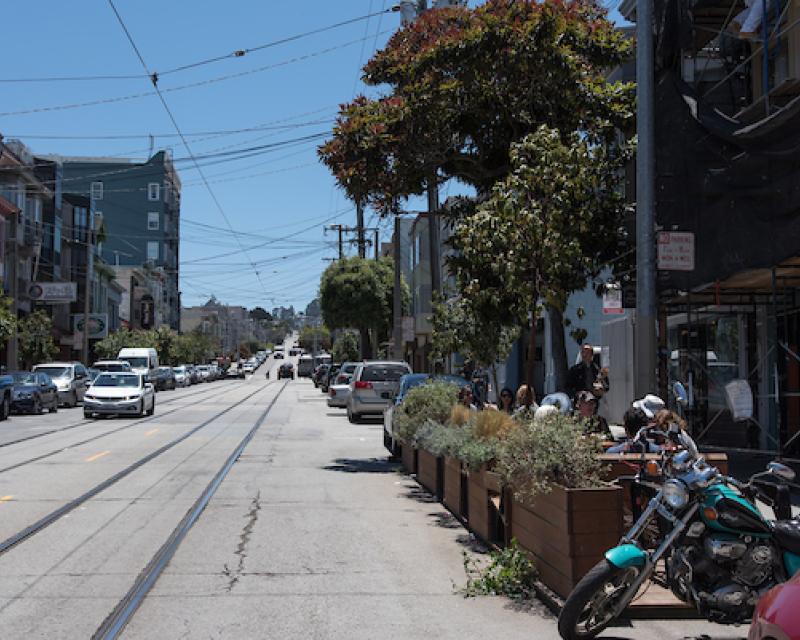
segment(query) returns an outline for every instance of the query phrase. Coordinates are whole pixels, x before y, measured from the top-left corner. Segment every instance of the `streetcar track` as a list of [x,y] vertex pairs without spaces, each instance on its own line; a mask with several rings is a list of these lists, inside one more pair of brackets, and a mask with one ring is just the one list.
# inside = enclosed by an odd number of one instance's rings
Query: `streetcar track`
[[[112,486],[138,469],[176,446],[218,419],[259,393],[270,387],[272,383],[267,383],[204,421],[183,434],[136,461],[93,487],[84,493],[44,516],[35,522],[0,543],[0,555],[4,554],[11,549],[57,521],[101,492]],[[282,387],[267,407],[271,408],[283,389]]]
[[176,552],[181,543],[200,516],[233,466],[262,425],[288,384],[286,381],[224,463],[166,540],[139,574],[131,587],[93,635],[91,640],[104,640],[117,638],[135,613]]
[[[3,443],[0,443],[1,448],[25,442],[56,433],[70,430],[82,426],[90,424],[96,424],[97,420],[85,419],[79,422],[59,428],[34,434]],[[177,401],[200,394],[204,390],[197,390],[196,392],[187,394],[158,403],[159,405],[166,404],[170,404]]]
[[[140,419],[123,425],[114,429],[92,436],[88,438],[27,459],[0,469],[0,474],[8,472],[48,458],[73,448],[87,444],[128,429],[161,419],[178,411],[186,407],[180,406],[168,411],[149,417]],[[221,391],[208,397],[210,399],[214,399],[226,392]],[[268,383],[264,388],[272,383]]]

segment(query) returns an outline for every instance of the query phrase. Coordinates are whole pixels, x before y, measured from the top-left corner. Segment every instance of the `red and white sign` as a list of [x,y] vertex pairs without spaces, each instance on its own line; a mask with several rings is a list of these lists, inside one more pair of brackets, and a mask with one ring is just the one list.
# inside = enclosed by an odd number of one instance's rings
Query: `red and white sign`
[[695,242],[694,233],[688,232],[659,232],[657,250],[657,266],[658,270],[675,271],[693,271],[695,267]]
[[605,288],[602,298],[603,306],[603,314],[608,315],[624,314],[622,294],[622,291],[619,285],[610,285]]

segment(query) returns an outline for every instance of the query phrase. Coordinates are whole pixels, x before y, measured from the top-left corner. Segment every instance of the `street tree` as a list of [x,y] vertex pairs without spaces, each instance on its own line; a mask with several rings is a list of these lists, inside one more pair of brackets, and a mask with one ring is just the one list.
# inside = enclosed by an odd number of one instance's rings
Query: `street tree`
[[298,340],[300,346],[307,351],[312,351],[316,345],[317,350],[323,350],[328,351],[331,347],[331,334],[329,329],[324,326],[315,327],[310,325],[305,325],[301,331]]
[[272,315],[262,307],[258,306],[249,311],[249,316],[250,318],[259,322],[272,320]]
[[[382,338],[388,337],[393,321],[392,310],[394,283],[394,271],[393,262],[389,257],[378,260],[368,260],[357,257],[352,257],[339,260],[333,263],[323,272],[320,285],[320,304],[325,325],[332,329],[355,329],[360,333],[362,357],[372,357],[373,351]],[[408,299],[408,291],[405,285],[402,292],[404,299]],[[370,339],[371,332],[374,340]]]
[[359,357],[358,338],[353,331],[342,331],[334,342],[332,350],[332,360],[336,362],[358,361]]
[[13,310],[13,300],[0,292],[0,344],[4,344],[13,336],[17,329],[17,321],[16,316]]
[[490,0],[475,8],[453,7],[428,11],[395,34],[365,65],[363,79],[368,86],[388,88],[385,94],[374,98],[361,96],[342,106],[332,136],[319,150],[320,157],[352,200],[366,202],[384,212],[396,210],[400,199],[423,192],[433,182],[454,178],[475,188],[481,197],[511,171],[510,146],[544,124],[568,136],[576,130],[596,141],[611,141],[617,130],[629,127],[634,113],[634,87],[632,83],[606,82],[606,71],[624,62],[632,53],[632,42],[609,21],[600,3]]
[[482,318],[495,318],[502,326],[531,323],[527,378],[532,383],[535,351],[535,327],[542,303],[562,313],[570,293],[583,288],[589,277],[596,275],[618,249],[624,219],[628,210],[620,185],[621,171],[630,157],[630,147],[596,144],[576,133],[568,135],[543,125],[511,148],[512,172],[499,182],[475,213],[456,221],[451,239],[455,252],[449,262],[466,303]]
[[18,345],[19,355],[25,369],[29,369],[35,364],[48,361],[56,354],[58,350],[52,338],[52,318],[43,310],[39,309],[18,321]]

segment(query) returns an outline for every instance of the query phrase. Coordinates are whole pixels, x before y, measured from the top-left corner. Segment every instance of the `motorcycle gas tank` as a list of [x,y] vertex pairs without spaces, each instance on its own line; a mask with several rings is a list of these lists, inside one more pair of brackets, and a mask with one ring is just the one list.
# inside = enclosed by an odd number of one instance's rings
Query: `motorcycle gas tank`
[[760,537],[768,537],[771,533],[769,525],[756,508],[730,487],[720,484],[708,488],[705,493],[704,502],[704,508],[701,512],[701,516],[705,524],[712,529],[719,531],[731,532],[739,534],[744,533]]

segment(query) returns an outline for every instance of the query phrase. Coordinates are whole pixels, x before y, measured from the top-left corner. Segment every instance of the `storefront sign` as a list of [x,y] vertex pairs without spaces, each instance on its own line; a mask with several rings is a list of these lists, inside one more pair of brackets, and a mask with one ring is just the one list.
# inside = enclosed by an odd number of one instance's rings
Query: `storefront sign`
[[28,290],[28,296],[32,301],[50,304],[59,304],[75,302],[77,298],[77,284],[73,282],[60,283],[42,282],[36,282],[29,285]]
[[675,271],[693,271],[695,267],[695,255],[694,250],[695,242],[694,233],[688,232],[659,232],[657,250],[657,266],[658,270]]
[[614,284],[605,287],[602,298],[603,306],[603,314],[608,315],[616,315],[624,313],[623,305],[622,290],[619,285]]
[[[101,339],[108,336],[108,314],[90,314],[88,325],[88,336],[90,340]],[[84,332],[85,327],[84,318],[84,314],[73,314],[73,327],[76,334]]]

